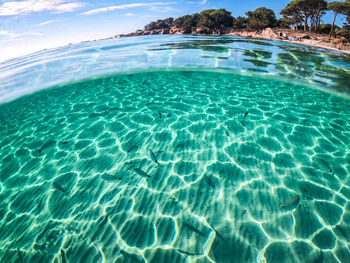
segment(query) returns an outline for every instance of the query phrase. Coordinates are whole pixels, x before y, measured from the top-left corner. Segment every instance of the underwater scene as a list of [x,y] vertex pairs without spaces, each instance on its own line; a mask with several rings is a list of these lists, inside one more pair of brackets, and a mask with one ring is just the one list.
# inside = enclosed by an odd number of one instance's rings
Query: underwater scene
[[[137,70],[137,61],[130,57],[131,68],[109,72],[107,66],[97,62],[95,70],[83,69],[85,63],[63,57],[60,50],[48,65],[26,61],[29,57],[3,62],[1,66],[7,68],[0,77],[0,90],[2,101],[0,105],[0,262],[250,262],[350,262],[350,117],[349,82],[350,58],[334,52],[308,54],[309,48],[286,45],[285,49],[295,49],[294,53],[268,53],[265,47],[279,49],[285,44],[268,40],[266,46],[248,42],[252,40],[202,37],[195,40],[174,36],[171,42],[157,43],[144,52],[160,52],[157,61]],[[238,52],[242,55],[233,58],[235,41],[256,47]],[[201,54],[196,61],[182,55],[192,50]],[[169,65],[169,54],[163,51],[171,45],[177,51],[171,55],[173,64]],[[221,65],[216,56],[229,56],[224,62],[233,66]],[[219,62],[216,66],[202,65],[205,59]],[[271,61],[277,58],[294,61],[283,64]],[[76,74],[76,81],[71,73],[64,74],[70,65]],[[203,50],[200,40],[211,46],[211,50]],[[49,58],[50,50],[34,56]],[[121,62],[110,67],[123,67]],[[162,37],[149,39],[155,42]],[[177,54],[182,54],[176,63]],[[45,78],[50,85],[45,87]]]

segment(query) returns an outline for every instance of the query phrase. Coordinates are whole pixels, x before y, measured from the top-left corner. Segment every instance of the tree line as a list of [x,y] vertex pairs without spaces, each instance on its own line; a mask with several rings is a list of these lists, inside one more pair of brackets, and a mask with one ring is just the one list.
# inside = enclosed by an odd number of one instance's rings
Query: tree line
[[[283,18],[277,19],[274,11],[265,7],[260,7],[253,11],[248,11],[245,17],[233,17],[231,12],[224,9],[210,9],[190,15],[185,15],[174,19],[172,17],[151,22],[145,26],[144,30],[148,31],[152,30],[167,29],[174,27],[181,29],[183,33],[190,33],[199,28],[202,28],[212,32],[223,33],[227,32],[233,29],[261,30],[270,27],[292,28],[296,30],[301,30],[325,34],[326,32],[330,36],[342,36],[350,40],[350,0],[343,2],[336,1],[328,3],[326,0],[292,0],[285,8],[279,11]],[[340,14],[345,15],[347,23],[341,28],[335,26],[336,17]],[[322,18],[328,11],[333,12],[333,24],[322,24]]]

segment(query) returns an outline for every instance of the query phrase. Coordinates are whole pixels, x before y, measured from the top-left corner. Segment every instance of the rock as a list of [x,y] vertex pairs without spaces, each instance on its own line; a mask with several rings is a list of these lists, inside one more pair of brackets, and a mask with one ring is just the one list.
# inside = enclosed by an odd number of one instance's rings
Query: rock
[[194,29],[195,30],[191,32],[193,33],[196,34],[208,34],[210,33],[208,29],[201,27]]
[[265,29],[264,29],[260,35],[259,36],[259,37],[269,39],[279,39],[278,35],[274,33],[272,29],[271,28],[267,28]]
[[169,34],[169,29],[165,29],[163,28],[160,33],[160,34],[164,35],[162,34]]

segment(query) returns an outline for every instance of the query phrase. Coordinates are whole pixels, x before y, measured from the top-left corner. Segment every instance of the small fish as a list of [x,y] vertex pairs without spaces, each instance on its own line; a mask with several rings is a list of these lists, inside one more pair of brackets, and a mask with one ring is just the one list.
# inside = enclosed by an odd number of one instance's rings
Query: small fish
[[332,170],[328,163],[324,160],[320,158],[317,158],[316,161],[318,167],[322,170],[329,170],[330,173],[332,173]]
[[243,119],[246,118],[249,113],[249,111],[246,111],[244,114]]
[[286,207],[291,205],[298,204],[300,200],[300,197],[297,195],[292,198],[286,201],[280,205],[280,208]]
[[200,231],[196,228],[188,223],[184,222],[182,222],[182,225],[186,227],[192,231],[200,235],[207,237],[207,235],[206,235],[202,232]]
[[40,152],[46,149],[47,148],[51,147],[56,144],[56,141],[55,140],[52,140],[48,141],[41,147]]
[[160,111],[158,111],[159,116],[160,120],[162,116]]
[[68,196],[69,196],[67,192],[66,194],[66,191],[62,186],[55,182],[54,181],[53,186],[54,188],[67,195]]
[[102,175],[101,178],[107,181],[114,181],[119,179],[115,176],[107,173],[106,173]]
[[62,144],[64,145],[68,144],[68,141],[63,141]]
[[134,171],[139,175],[146,178],[150,178],[150,175],[149,175],[140,169],[139,168],[135,168]]
[[127,152],[129,153],[130,152],[138,149],[138,146],[136,145],[134,145],[130,147]]
[[92,113],[88,116],[90,119],[95,118],[102,116],[102,114],[100,113]]
[[112,111],[123,110],[121,108],[117,107],[112,107],[108,110]]
[[147,151],[149,156],[151,160],[159,166],[160,166],[160,164],[157,159],[155,155],[152,150],[148,149]]
[[168,113],[167,117],[169,117],[167,118],[171,117],[172,113]]
[[17,251],[18,257],[20,261],[20,262],[24,262],[21,251],[17,248]]

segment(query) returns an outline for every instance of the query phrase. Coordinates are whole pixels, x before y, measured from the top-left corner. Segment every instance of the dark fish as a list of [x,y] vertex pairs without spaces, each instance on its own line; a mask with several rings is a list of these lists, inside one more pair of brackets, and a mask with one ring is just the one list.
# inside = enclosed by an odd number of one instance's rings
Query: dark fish
[[41,147],[40,151],[41,149],[41,151],[52,146],[56,144],[56,141],[52,140],[51,140],[47,142]]
[[61,252],[62,263],[66,263],[67,262],[65,253],[63,249],[61,247],[60,254]]
[[20,262],[24,262],[21,251],[17,248],[17,251],[18,257],[20,261]]
[[150,175],[149,175],[140,169],[139,168],[135,168],[134,171],[139,175],[146,178],[150,178]]
[[160,120],[162,116],[160,111],[158,111],[159,115]]
[[332,172],[332,170],[328,163],[324,160],[320,158],[318,158],[317,157],[316,162],[318,166],[321,170],[328,170],[331,174]]
[[153,162],[157,164],[159,166],[160,165],[155,155],[152,150],[148,149],[147,151],[149,156]]
[[64,193],[66,192],[63,188],[62,186],[55,182],[53,184],[54,188]]
[[172,113],[168,113],[167,117],[169,117],[167,118],[171,117]]
[[243,119],[246,118],[249,113],[249,111],[246,111],[244,114]]
[[53,186],[54,188],[68,196],[69,196],[67,192],[66,194],[66,191],[62,186],[55,182],[54,181]]
[[64,145],[68,144],[68,141],[63,141],[62,144]]
[[207,237],[207,235],[206,235],[202,232],[200,231],[196,228],[188,223],[184,222],[182,222],[182,225],[186,227],[192,231],[200,235]]
[[286,201],[280,205],[280,208],[286,207],[291,205],[298,204],[300,200],[300,197],[297,195],[292,198]]
[[95,118],[102,116],[102,114],[100,113],[92,113],[88,116],[90,119]]
[[138,148],[138,146],[136,145],[134,145],[130,147],[127,152],[129,153],[130,152],[134,150],[137,150]]
[[112,107],[108,110],[114,111],[119,110],[123,110],[121,108],[117,107]]
[[216,235],[222,240],[225,241],[225,240],[221,234],[219,234],[219,233],[215,228],[215,227],[210,224],[209,224],[211,228],[215,231]]
[[107,173],[106,173],[102,175],[101,178],[107,181],[114,181],[119,179],[115,176]]

